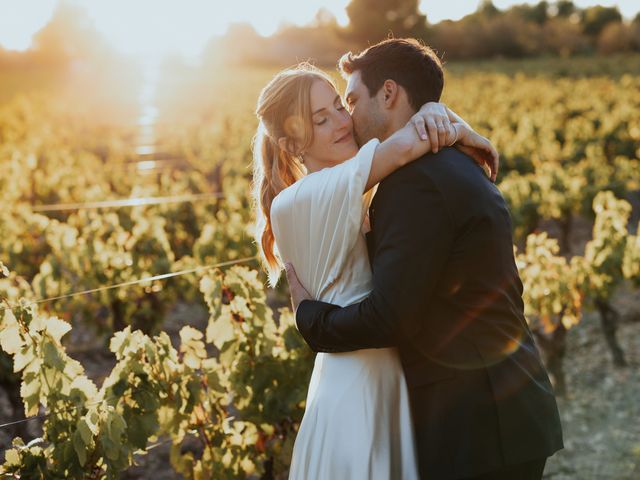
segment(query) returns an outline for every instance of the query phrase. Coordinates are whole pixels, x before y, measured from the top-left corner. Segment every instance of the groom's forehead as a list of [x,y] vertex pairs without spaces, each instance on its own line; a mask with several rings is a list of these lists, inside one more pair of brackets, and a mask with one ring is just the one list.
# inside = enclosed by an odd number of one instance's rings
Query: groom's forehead
[[354,94],[359,93],[358,92],[362,86],[361,76],[359,71],[354,71],[348,78],[346,87],[345,92],[345,99],[350,96]]

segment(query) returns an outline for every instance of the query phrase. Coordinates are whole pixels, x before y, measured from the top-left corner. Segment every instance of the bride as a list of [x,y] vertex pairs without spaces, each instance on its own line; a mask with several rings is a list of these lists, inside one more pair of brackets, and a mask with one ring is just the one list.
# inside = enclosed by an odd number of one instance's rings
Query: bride
[[[257,115],[260,122],[254,142],[254,199],[257,219],[256,240],[272,287],[276,285],[285,262],[290,262],[314,299],[343,306],[363,300],[373,288],[365,237],[368,226],[367,211],[378,183],[399,168],[429,152],[454,143],[475,149],[477,162],[495,153],[492,146],[452,112],[439,104],[427,104],[401,129],[382,142],[373,139],[358,148],[351,119],[333,82],[324,72],[306,63],[278,73],[262,91],[257,104]],[[317,353],[309,386],[305,412],[294,446],[289,478],[302,480],[325,479],[418,479],[418,474],[407,386],[396,348],[362,350],[346,353]],[[442,126],[442,110],[451,120],[440,133],[440,140],[430,141],[425,128],[436,116]]]

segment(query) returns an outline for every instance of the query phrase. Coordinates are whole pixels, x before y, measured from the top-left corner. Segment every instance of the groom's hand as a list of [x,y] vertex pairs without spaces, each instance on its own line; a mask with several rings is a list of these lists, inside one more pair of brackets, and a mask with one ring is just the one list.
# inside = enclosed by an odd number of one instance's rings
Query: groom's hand
[[290,292],[292,300],[292,304],[294,315],[298,307],[303,300],[311,300],[312,298],[308,291],[304,287],[300,282],[291,263],[285,263],[285,268],[287,279],[289,284]]

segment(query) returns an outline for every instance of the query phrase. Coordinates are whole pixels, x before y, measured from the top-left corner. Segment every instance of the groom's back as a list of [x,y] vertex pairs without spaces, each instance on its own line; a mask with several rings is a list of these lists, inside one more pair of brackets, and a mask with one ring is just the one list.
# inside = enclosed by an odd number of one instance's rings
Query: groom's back
[[[441,193],[454,231],[454,239],[442,275],[439,279],[425,322],[429,324],[429,339],[422,339],[421,348],[435,349],[448,360],[455,363],[457,358],[465,362],[478,360],[474,353],[463,347],[472,340],[487,362],[494,363],[496,352],[502,352],[513,336],[528,333],[523,312],[522,286],[514,259],[511,221],[506,202],[496,187],[470,157],[453,148],[446,148],[434,155],[426,155],[399,170],[383,182],[379,188],[393,188],[396,182],[402,183],[402,176],[423,176],[437,187]],[[412,205],[416,210],[416,221],[429,216],[430,212],[419,205]],[[459,358],[468,353],[472,358]],[[447,321],[439,321],[442,315]],[[459,346],[464,352],[457,352]]]
[[[446,258],[443,270],[439,271],[435,290],[425,303],[425,311],[417,312],[412,322],[418,322],[409,338],[402,338],[399,348],[412,399],[421,471],[436,478],[460,478],[477,472],[548,456],[563,446],[557,408],[551,387],[523,313],[522,288],[514,258],[510,215],[502,195],[471,158],[452,148],[447,148],[434,155],[426,155],[392,174],[380,184],[372,208],[376,209],[376,198],[394,199],[393,192],[408,185],[420,185],[419,178],[424,178],[426,184],[436,186],[444,200],[449,225],[442,225],[443,231],[453,229],[452,241],[447,250],[438,253]],[[430,212],[419,204],[391,206],[415,209],[415,221],[433,228],[440,228],[429,221]],[[433,272],[421,272],[426,286],[432,278]]]

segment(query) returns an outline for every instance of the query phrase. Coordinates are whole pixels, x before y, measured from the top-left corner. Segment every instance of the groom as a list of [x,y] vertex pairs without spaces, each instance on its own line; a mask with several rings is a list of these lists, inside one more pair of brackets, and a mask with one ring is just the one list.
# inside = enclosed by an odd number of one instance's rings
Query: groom
[[[547,457],[563,447],[561,427],[554,394],[523,313],[522,286],[514,259],[510,217],[503,196],[471,158],[451,147],[429,154],[401,168],[380,183],[369,212],[371,231],[366,235],[373,275],[373,290],[364,301],[344,308],[310,299],[290,265],[286,266],[293,299],[298,329],[315,352],[340,352],[397,346],[409,388],[421,479],[501,479],[518,480],[541,479]],[[345,98],[353,118],[357,141],[362,144],[374,137],[383,140],[404,125],[427,99],[439,99],[443,88],[442,66],[433,51],[414,40],[390,39],[369,48],[357,55],[346,54],[339,65],[348,82]]]

